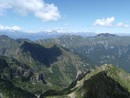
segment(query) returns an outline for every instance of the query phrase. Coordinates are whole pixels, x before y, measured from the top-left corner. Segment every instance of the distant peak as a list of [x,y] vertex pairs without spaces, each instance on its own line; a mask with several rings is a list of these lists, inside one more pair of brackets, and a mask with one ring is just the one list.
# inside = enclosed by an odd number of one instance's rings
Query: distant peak
[[101,33],[96,36],[106,37],[117,36],[115,34],[105,33]]
[[6,35],[0,35],[0,38],[10,38]]

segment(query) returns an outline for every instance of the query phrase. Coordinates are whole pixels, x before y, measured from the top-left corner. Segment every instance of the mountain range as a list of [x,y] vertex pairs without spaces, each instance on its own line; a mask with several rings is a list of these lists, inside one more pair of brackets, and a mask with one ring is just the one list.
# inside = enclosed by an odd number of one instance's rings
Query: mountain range
[[[113,34],[109,33],[105,32],[107,33],[95,32],[60,32],[55,30],[49,31],[37,31],[39,32],[33,31],[27,31],[13,30],[0,30],[0,35],[6,35],[14,39],[18,39],[22,38],[31,40],[33,41],[43,39],[58,38],[64,36],[70,36],[75,35],[83,37],[91,37],[102,34],[106,35],[106,34],[110,35],[108,34],[115,35],[113,31]],[[116,33],[116,35],[121,36],[130,36],[130,34],[128,33]]]
[[86,37],[79,36],[75,35],[64,35],[60,37],[54,38],[44,39],[33,41],[24,38],[14,39],[4,35],[0,35],[0,98],[59,98],[130,98],[130,74],[124,71],[130,72],[130,66],[129,68],[130,60],[130,36],[118,36],[111,34],[107,33],[107,34],[103,33],[96,36]]
[[7,36],[2,35],[1,37],[0,35],[0,56],[1,54],[0,63],[1,70],[0,73],[0,79],[9,81],[15,85],[16,87],[20,87],[22,90],[26,90],[30,92],[38,95],[52,88],[56,90],[62,89],[68,86],[72,81],[76,79],[76,77],[78,74],[87,70],[86,62],[83,60],[76,54],[60,46],[55,44],[41,45],[26,39],[17,39],[17,40],[10,38]]
[[[14,39],[18,39],[22,38],[31,40],[35,41],[36,40],[43,39],[54,38],[58,38],[64,35],[78,35],[84,37],[88,37],[97,36],[95,35],[99,34],[101,33],[87,32],[62,32],[62,33],[58,31],[44,31],[34,32],[36,31],[32,32],[25,31],[11,30],[0,30],[0,35],[6,35]],[[117,34],[119,35],[128,36],[128,34]]]
[[36,42],[42,45],[46,44],[53,43],[57,44],[65,48],[67,48],[71,51],[76,53],[86,61],[87,61],[88,64],[92,66],[97,66],[105,64],[113,64],[117,66],[119,66],[129,72],[130,72],[130,65],[129,67],[130,61],[130,37],[128,36],[117,36],[112,34],[108,34],[109,33],[105,34],[100,34],[96,36],[90,37],[84,37],[72,35],[73,36],[63,36],[59,38],[50,39],[44,40],[39,40]]

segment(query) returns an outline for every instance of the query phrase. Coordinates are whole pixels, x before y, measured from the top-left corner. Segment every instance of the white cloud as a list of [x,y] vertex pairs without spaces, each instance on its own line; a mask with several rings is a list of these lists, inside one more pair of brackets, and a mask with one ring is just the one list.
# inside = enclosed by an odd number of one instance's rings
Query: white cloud
[[66,32],[66,31],[64,27],[56,27],[56,28],[43,30],[46,32],[51,32],[49,33],[53,32],[64,33]]
[[13,30],[18,31],[22,29],[18,26],[6,26],[0,25],[0,30]]
[[70,31],[68,31],[69,23],[66,23],[62,25],[62,26],[49,29],[49,28],[42,31],[48,32],[52,32],[65,33]]
[[3,16],[5,14],[5,10],[10,8],[10,7],[7,3],[7,2],[0,1],[0,16]]
[[119,22],[119,24],[118,22],[116,26],[118,27],[122,27],[127,28],[130,26],[121,22]]
[[113,17],[109,17],[111,18],[107,17],[109,18],[97,19],[94,23],[94,25],[105,26],[112,26],[114,21],[115,21],[115,18]]
[[122,23],[124,22],[114,23],[115,21],[115,17],[107,17],[109,18],[97,19],[93,24],[96,26],[100,26],[113,27],[119,27],[128,28],[130,26],[127,24]]
[[50,4],[46,3],[42,0],[1,0],[0,3],[0,12],[2,15],[4,10],[5,12],[7,9],[11,9],[17,12],[22,15],[26,15],[30,13],[34,15],[35,17],[39,18],[44,21],[46,21],[57,20],[61,17],[59,12],[57,6],[53,5],[55,4]]

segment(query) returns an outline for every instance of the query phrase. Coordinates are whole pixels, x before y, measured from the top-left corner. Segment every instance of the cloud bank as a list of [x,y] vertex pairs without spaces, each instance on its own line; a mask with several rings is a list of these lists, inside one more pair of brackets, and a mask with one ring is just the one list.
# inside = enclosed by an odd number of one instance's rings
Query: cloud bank
[[0,25],[0,30],[9,30],[20,31],[22,29],[18,26],[6,26]]
[[108,18],[98,19],[94,22],[94,25],[105,26],[112,26],[112,25],[115,20],[115,18],[113,17]]
[[98,19],[93,23],[95,27],[96,26],[100,26],[113,27],[121,27],[125,28],[129,27],[129,25],[122,23],[124,22],[114,23],[115,21],[115,17],[109,17],[107,18]]
[[1,0],[0,3],[0,15],[6,14],[5,13],[6,11],[11,9],[11,10],[15,11],[21,15],[33,14],[35,17],[39,18],[43,21],[54,21],[58,20],[61,16],[59,12],[58,7],[53,4],[50,4],[46,3],[42,0]]
[[128,28],[130,26],[121,22],[120,22],[116,24],[117,27],[121,27]]

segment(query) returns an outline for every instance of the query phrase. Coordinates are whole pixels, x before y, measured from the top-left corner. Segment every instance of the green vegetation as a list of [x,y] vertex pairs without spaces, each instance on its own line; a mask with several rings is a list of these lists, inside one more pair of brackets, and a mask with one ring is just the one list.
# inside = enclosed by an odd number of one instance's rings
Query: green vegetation
[[[104,65],[95,69],[90,71],[92,72],[88,73],[79,80],[78,79],[72,83],[69,87],[61,91],[53,91],[47,92],[42,95],[41,94],[41,98],[45,98],[43,97],[46,96],[46,98],[58,98],[59,95],[59,98],[92,98],[129,98],[130,96],[130,78],[130,74],[129,74],[122,70],[112,65],[106,65],[108,64]],[[118,73],[120,74],[117,74]]]
[[117,36],[109,34],[100,34],[100,35],[92,37],[85,37],[77,36],[73,35],[63,36],[59,38],[50,39],[46,40],[39,40],[36,42],[42,45],[51,44],[53,44],[51,43],[57,44],[65,48],[69,49],[69,50],[78,54],[87,62],[87,65],[92,66],[99,66],[105,64],[112,64],[118,66],[119,66],[124,69],[128,72],[130,72],[130,66],[126,66],[130,64],[130,59],[129,61],[130,53],[130,37],[128,36]]
[[2,96],[5,96],[1,98],[34,98],[37,97],[33,94],[25,90],[23,90],[20,88],[14,86],[11,82],[12,81],[4,80],[0,79],[0,94],[1,92]]
[[[61,38],[45,40],[40,40],[36,42],[25,40],[19,39],[21,40],[15,40],[10,38],[6,36],[0,36],[0,78],[0,97],[3,96],[6,98],[34,98],[36,95],[41,97],[39,98],[45,98],[43,97],[50,98],[86,98],[130,98],[130,75],[122,70],[112,65],[106,65],[109,64],[114,64],[129,71],[129,56],[130,56],[129,52],[130,44],[129,37],[107,36],[99,36],[95,37],[83,38],[79,36],[62,36]],[[101,64],[107,64],[99,67],[96,67]]]
[[[14,84],[15,86],[28,91],[35,94],[39,95],[51,89],[56,90],[60,90],[64,88],[68,87],[71,82],[76,79],[78,72],[81,72],[87,70],[87,67],[85,66],[86,62],[80,58],[77,54],[73,53],[66,49],[58,45],[52,44],[54,43],[42,46],[44,45],[37,44],[33,42],[25,40],[15,40],[10,38],[6,36],[1,36],[0,42],[1,40],[1,46],[0,49],[3,49],[3,46],[6,54],[0,51],[0,55],[4,55],[0,57],[0,78],[3,79],[8,80]],[[9,45],[10,42],[11,44],[12,45],[8,47],[8,45],[2,46],[4,44],[6,44],[6,39]],[[15,48],[10,48],[10,47],[14,47]]]

